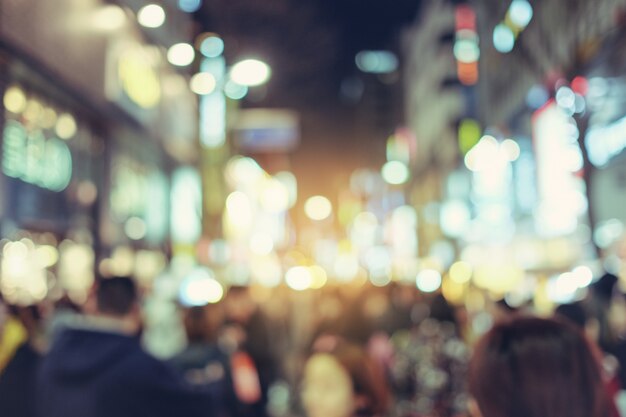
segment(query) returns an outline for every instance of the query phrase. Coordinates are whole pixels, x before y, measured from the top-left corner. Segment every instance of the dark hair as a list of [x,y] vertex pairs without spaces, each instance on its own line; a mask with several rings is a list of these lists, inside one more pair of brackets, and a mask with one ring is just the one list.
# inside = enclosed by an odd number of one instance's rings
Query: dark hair
[[389,403],[389,394],[383,370],[366,352],[363,348],[358,345],[333,336],[324,336],[330,338],[327,342],[331,339],[330,343],[325,343],[323,348],[314,350],[313,354],[327,354],[335,358],[348,373],[352,381],[353,389],[355,394],[362,396],[366,399],[366,403],[363,409],[356,410],[358,415],[369,416],[384,414],[387,410]]
[[567,320],[581,329],[584,329],[586,324],[588,320],[588,315],[581,302],[576,302],[574,303],[566,304],[562,304],[558,306],[555,310],[555,318]]
[[476,401],[483,417],[607,417],[608,399],[602,379],[599,352],[589,341],[580,330],[568,323],[555,320],[530,317],[519,317],[495,325],[477,344],[469,369],[469,391]]
[[97,306],[99,312],[116,316],[124,316],[131,312],[132,309],[138,301],[138,292],[134,281],[128,277],[114,277],[110,278],[104,278],[99,281],[96,291]]

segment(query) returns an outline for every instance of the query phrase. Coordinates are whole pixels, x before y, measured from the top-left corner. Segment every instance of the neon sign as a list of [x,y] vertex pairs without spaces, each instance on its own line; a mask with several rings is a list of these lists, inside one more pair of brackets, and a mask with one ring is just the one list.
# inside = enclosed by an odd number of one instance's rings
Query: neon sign
[[72,160],[71,153],[67,145],[60,139],[53,137],[47,139],[40,129],[29,133],[23,125],[14,120],[8,120],[4,129],[3,136],[2,170],[5,175],[48,190],[58,192],[63,191],[68,185],[72,176]]

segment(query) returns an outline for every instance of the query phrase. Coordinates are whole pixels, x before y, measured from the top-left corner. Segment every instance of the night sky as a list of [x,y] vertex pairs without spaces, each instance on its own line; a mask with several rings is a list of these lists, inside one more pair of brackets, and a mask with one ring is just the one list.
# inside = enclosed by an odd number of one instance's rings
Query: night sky
[[[287,160],[298,178],[300,191],[303,195],[324,194],[332,198],[341,187],[345,187],[351,172],[355,169],[384,161],[384,138],[373,140],[358,130],[358,114],[362,103],[357,100],[347,101],[340,95],[341,83],[347,79],[360,76],[354,60],[356,53],[364,49],[398,49],[401,28],[414,21],[418,12],[420,0],[213,0],[205,3],[199,15],[205,30],[218,33],[225,41],[227,62],[234,62],[243,57],[252,55],[265,59],[272,67],[272,78],[266,88],[256,88],[242,104],[246,107],[270,107],[295,109],[300,113],[302,136],[300,147]],[[261,163],[273,158],[259,157]]]

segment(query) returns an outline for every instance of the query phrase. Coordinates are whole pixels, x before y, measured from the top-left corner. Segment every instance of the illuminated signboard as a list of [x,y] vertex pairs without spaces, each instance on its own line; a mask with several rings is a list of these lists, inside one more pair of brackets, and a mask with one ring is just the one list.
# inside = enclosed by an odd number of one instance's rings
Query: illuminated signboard
[[72,176],[72,159],[70,150],[65,142],[55,137],[46,138],[42,130],[37,130],[30,132],[20,123],[14,120],[8,120],[4,129],[3,138],[2,170],[5,175],[15,178],[42,188],[57,192],[62,191],[68,186]]
[[584,192],[584,184],[579,174],[583,167],[582,156],[577,142],[578,132],[574,120],[552,101],[533,114],[533,139],[536,158],[539,204],[535,213],[535,223],[536,229],[541,236],[552,237],[568,235],[576,230],[580,216],[586,212],[587,202]]

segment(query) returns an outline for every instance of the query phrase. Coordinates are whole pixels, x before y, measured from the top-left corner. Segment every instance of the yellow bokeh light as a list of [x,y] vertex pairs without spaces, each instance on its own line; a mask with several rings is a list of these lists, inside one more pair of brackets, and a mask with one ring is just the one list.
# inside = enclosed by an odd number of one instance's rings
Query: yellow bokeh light
[[247,59],[235,64],[230,71],[230,78],[238,84],[245,86],[257,86],[265,83],[271,77],[271,68],[265,63],[255,59]]
[[450,267],[449,274],[451,280],[456,283],[462,284],[470,281],[472,274],[472,268],[470,264],[466,262],[461,261],[455,263]]
[[328,218],[332,212],[332,204],[326,197],[317,195],[309,198],[306,202],[304,207],[306,215],[311,219],[319,221]]
[[311,284],[311,288],[315,289],[319,289],[323,287],[327,282],[328,278],[325,269],[318,265],[312,265],[309,269],[312,279]]
[[36,249],[36,256],[39,260],[42,267],[46,268],[55,265],[59,259],[59,255],[58,251],[55,247],[47,245],[42,245]]
[[457,305],[461,305],[464,299],[465,287],[463,284],[456,282],[450,279],[444,279],[442,286],[442,293],[445,298],[451,303]]
[[71,138],[75,135],[77,131],[77,127],[76,122],[74,118],[71,114],[67,113],[63,113],[58,117],[55,130],[58,137],[62,139],[67,140]]
[[274,247],[274,243],[272,237],[268,234],[261,233],[257,233],[250,238],[249,246],[252,253],[259,255],[268,255],[273,251]]
[[288,270],[285,276],[285,280],[288,286],[292,289],[298,291],[303,291],[310,288],[313,282],[313,277],[309,268],[302,266],[296,266],[298,267],[293,267]]
[[515,288],[524,278],[524,271],[517,267],[513,266],[488,265],[477,268],[474,273],[473,282],[479,287],[496,293],[503,294]]
[[9,111],[13,113],[18,114],[24,111],[26,107],[27,103],[26,96],[22,89],[16,86],[11,86],[5,92],[3,101],[5,108]]
[[193,93],[200,95],[206,95],[210,94],[215,91],[217,84],[215,77],[211,74],[207,72],[201,72],[193,75],[190,80],[190,88]]
[[261,192],[260,199],[260,203],[265,210],[272,213],[279,213],[285,211],[289,208],[289,199],[290,201],[289,191],[281,181],[271,178],[264,182]]

